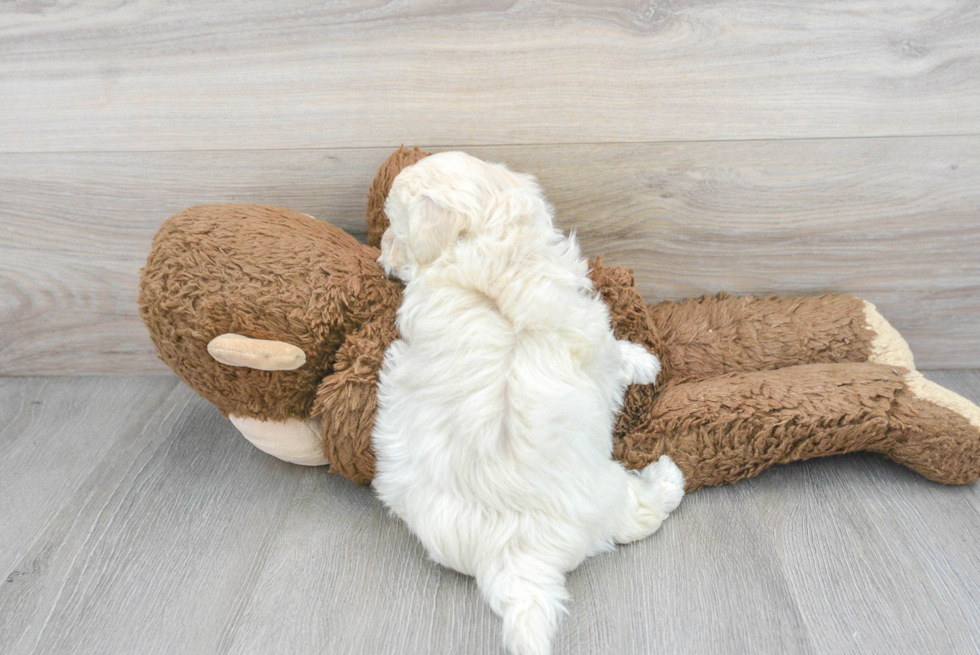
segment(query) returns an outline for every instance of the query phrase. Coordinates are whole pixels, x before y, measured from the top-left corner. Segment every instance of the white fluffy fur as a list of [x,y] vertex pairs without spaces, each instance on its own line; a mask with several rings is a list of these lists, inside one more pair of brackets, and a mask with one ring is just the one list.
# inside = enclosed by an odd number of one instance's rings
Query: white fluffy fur
[[379,405],[373,439],[378,461],[374,485],[380,498],[415,531],[435,562],[475,577],[488,603],[503,619],[504,646],[520,655],[547,654],[566,597],[565,574],[591,555],[652,534],[683,497],[683,475],[667,456],[640,472],[629,472],[611,458],[613,425],[628,383],[653,384],[660,362],[641,346],[614,340],[607,309],[595,295],[576,242],[553,227],[551,211],[534,179],[460,153],[441,153],[405,169],[395,178],[385,209],[391,223],[383,238],[381,264],[407,283],[397,322],[402,337],[387,350],[379,388]]

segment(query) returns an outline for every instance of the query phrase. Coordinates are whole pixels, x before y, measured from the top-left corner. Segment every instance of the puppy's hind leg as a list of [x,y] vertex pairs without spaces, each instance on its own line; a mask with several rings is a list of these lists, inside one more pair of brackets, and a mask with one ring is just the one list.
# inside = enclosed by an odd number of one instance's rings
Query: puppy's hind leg
[[626,505],[622,510],[614,535],[614,541],[623,544],[642,539],[656,532],[662,523],[679,504],[684,496],[684,475],[668,456],[662,455],[658,461],[639,471],[625,471],[629,491]]
[[568,598],[564,572],[547,561],[525,553],[511,553],[504,556],[500,562],[477,576],[479,586],[490,607],[503,618],[503,644],[510,655],[550,655],[554,635],[560,614],[567,611],[563,603]]

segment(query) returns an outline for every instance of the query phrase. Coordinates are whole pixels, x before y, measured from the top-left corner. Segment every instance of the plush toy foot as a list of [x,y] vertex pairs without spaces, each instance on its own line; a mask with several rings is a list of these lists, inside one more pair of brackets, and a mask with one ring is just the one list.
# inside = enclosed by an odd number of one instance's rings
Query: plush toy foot
[[914,359],[910,348],[905,340],[893,326],[880,314],[872,303],[863,300],[864,308],[864,315],[867,326],[874,334],[869,346],[868,362],[897,367],[901,367],[911,371],[915,370]]
[[963,397],[923,377],[921,373],[910,371],[902,375],[908,392],[907,398],[900,397],[894,409],[895,421],[894,440],[872,449],[912,469],[927,478],[944,484],[967,484],[976,481],[980,475],[980,407]]
[[237,416],[233,414],[228,418],[248,441],[264,452],[284,461],[299,465],[310,466],[330,465],[324,453],[320,432],[320,421],[316,419],[301,420],[297,419],[289,419],[283,422],[262,420]]

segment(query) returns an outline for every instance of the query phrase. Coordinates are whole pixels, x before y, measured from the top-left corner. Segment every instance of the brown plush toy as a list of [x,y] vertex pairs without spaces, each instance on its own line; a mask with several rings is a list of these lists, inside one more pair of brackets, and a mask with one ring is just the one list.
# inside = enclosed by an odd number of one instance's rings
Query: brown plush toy
[[[636,290],[631,269],[604,266],[600,258],[592,263],[592,282],[609,307],[616,337],[640,343],[659,356],[663,369],[656,385],[630,387],[615,432],[615,457],[631,468],[641,468],[667,453],[685,473],[688,491],[738,481],[774,464],[854,451],[877,452],[939,483],[966,484],[980,477],[980,407],[926,379],[915,370],[909,346],[868,301],[837,294],[796,298],[719,296],[647,305]],[[377,379],[386,347],[398,336],[393,322],[400,300],[401,283],[387,277],[376,262],[381,234],[387,226],[383,202],[397,172],[427,155],[417,150],[400,149],[382,165],[368,198],[368,246],[330,224],[286,209],[252,205],[214,205],[193,207],[166,220],[156,236],[141,280],[140,311],[161,358],[192,388],[215,405],[259,448],[289,462],[324,465],[358,483],[370,483],[375,466],[371,441]]]

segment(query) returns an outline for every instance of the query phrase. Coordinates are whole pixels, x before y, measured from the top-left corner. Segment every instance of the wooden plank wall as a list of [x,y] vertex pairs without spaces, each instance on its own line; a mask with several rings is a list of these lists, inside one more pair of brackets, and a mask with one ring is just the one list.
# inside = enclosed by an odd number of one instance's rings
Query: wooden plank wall
[[293,207],[363,235],[364,198],[376,167],[402,142],[434,150],[463,149],[538,175],[557,207],[560,224],[579,231],[587,252],[636,268],[639,285],[649,301],[715,292],[774,293],[850,292],[870,299],[905,334],[923,368],[980,367],[980,10],[975,2],[795,1],[639,2],[410,2],[325,5],[311,0],[187,3],[82,0],[74,3],[22,2],[0,4],[0,374],[164,373],[135,311],[137,277],[156,227],[171,213],[200,202],[252,201]]

